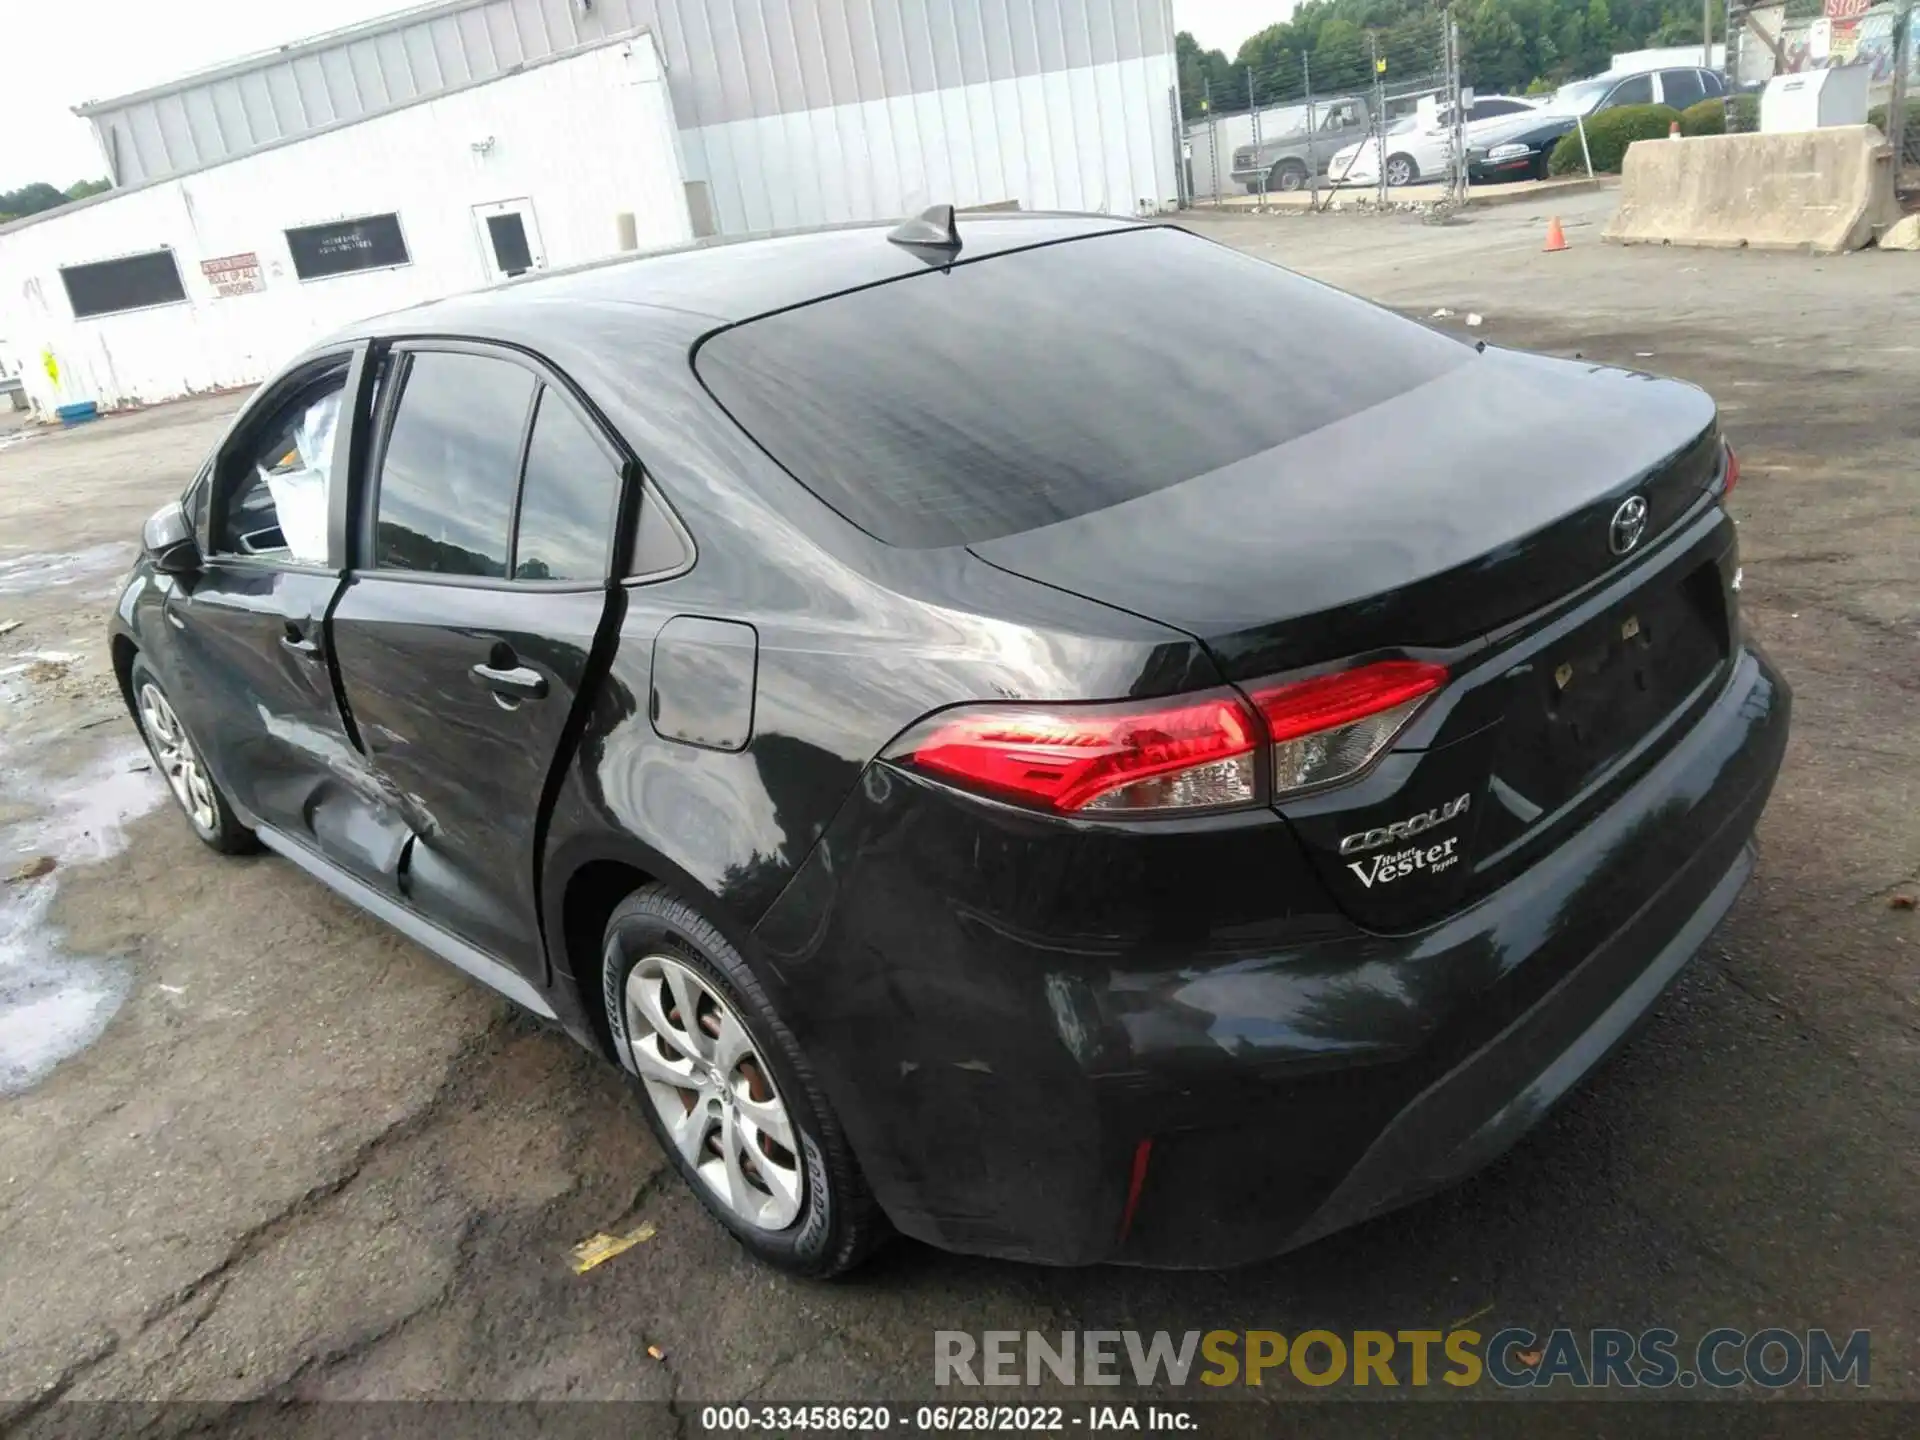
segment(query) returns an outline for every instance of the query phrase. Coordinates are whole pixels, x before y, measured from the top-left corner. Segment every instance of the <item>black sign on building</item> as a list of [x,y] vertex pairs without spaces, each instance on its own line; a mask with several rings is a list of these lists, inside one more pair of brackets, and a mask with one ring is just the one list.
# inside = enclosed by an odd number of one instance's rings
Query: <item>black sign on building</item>
[[76,319],[181,302],[187,298],[173,252],[165,248],[101,262],[59,268]]
[[290,229],[285,232],[296,274],[303,280],[373,269],[387,268],[410,264],[410,255],[396,214],[380,214]]

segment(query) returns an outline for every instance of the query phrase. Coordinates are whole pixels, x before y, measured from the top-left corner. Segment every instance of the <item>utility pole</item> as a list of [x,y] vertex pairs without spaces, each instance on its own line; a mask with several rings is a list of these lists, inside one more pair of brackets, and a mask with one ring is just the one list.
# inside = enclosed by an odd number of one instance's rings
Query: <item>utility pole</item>
[[1378,32],[1370,30],[1368,34],[1370,59],[1372,71],[1374,105],[1370,133],[1375,138],[1377,170],[1377,194],[1379,206],[1384,210],[1388,197],[1386,172],[1384,72],[1385,64],[1378,51]]
[[1713,0],[1703,0],[1703,42],[1701,68],[1706,71],[1715,69],[1712,62],[1711,51],[1711,37]]
[[[1264,164],[1260,155],[1261,137],[1260,115],[1255,99],[1255,83],[1252,69],[1250,64],[1247,69],[1248,97],[1256,165]],[[1259,179],[1259,209],[1265,211],[1268,183],[1268,172],[1262,168]]]
[[1311,208],[1317,210],[1319,205],[1319,164],[1316,145],[1317,117],[1311,78],[1310,57],[1304,52],[1302,58],[1303,87],[1307,106],[1308,146],[1308,161]]

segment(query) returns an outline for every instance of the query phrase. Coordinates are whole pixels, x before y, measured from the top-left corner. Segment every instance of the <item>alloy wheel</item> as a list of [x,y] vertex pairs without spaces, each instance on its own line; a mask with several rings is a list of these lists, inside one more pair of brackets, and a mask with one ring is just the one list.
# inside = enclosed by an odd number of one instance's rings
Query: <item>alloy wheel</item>
[[1404,158],[1396,157],[1388,161],[1386,179],[1390,186],[1403,186],[1409,183],[1412,177],[1411,165]]
[[624,993],[626,1030],[633,1063],[673,1145],[718,1202],[744,1222],[764,1230],[783,1230],[799,1216],[806,1189],[797,1140],[789,1114],[744,1024],[722,997],[695,971],[670,956],[653,954],[639,960],[628,975]]
[[210,833],[218,830],[219,816],[211,782],[196,751],[165,695],[151,682],[141,685],[139,707],[144,730],[156,759],[179,805],[202,831]]

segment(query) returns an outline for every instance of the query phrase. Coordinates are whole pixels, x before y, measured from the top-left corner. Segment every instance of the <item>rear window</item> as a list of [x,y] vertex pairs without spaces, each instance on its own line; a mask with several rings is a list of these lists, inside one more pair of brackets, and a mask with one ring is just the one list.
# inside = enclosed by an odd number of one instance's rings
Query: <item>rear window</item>
[[939,269],[757,319],[716,334],[698,351],[697,372],[719,402],[792,476],[847,519],[888,544],[924,548],[986,541],[1095,512],[1225,466],[1389,401],[1464,361],[1469,348],[1380,309],[1219,245],[1168,228],[1144,227]]

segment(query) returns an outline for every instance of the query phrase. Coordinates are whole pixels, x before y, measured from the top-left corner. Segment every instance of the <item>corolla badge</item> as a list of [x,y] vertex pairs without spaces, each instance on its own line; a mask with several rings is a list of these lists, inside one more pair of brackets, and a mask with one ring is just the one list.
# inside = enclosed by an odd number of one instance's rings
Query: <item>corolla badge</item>
[[1436,826],[1464,814],[1469,806],[1470,795],[1464,793],[1451,801],[1389,825],[1347,835],[1340,841],[1339,852],[1342,856],[1360,853],[1403,842]]
[[1636,495],[1623,502],[1613,514],[1609,528],[1609,545],[1613,555],[1623,556],[1635,548],[1643,537],[1647,526],[1648,507],[1644,498]]

